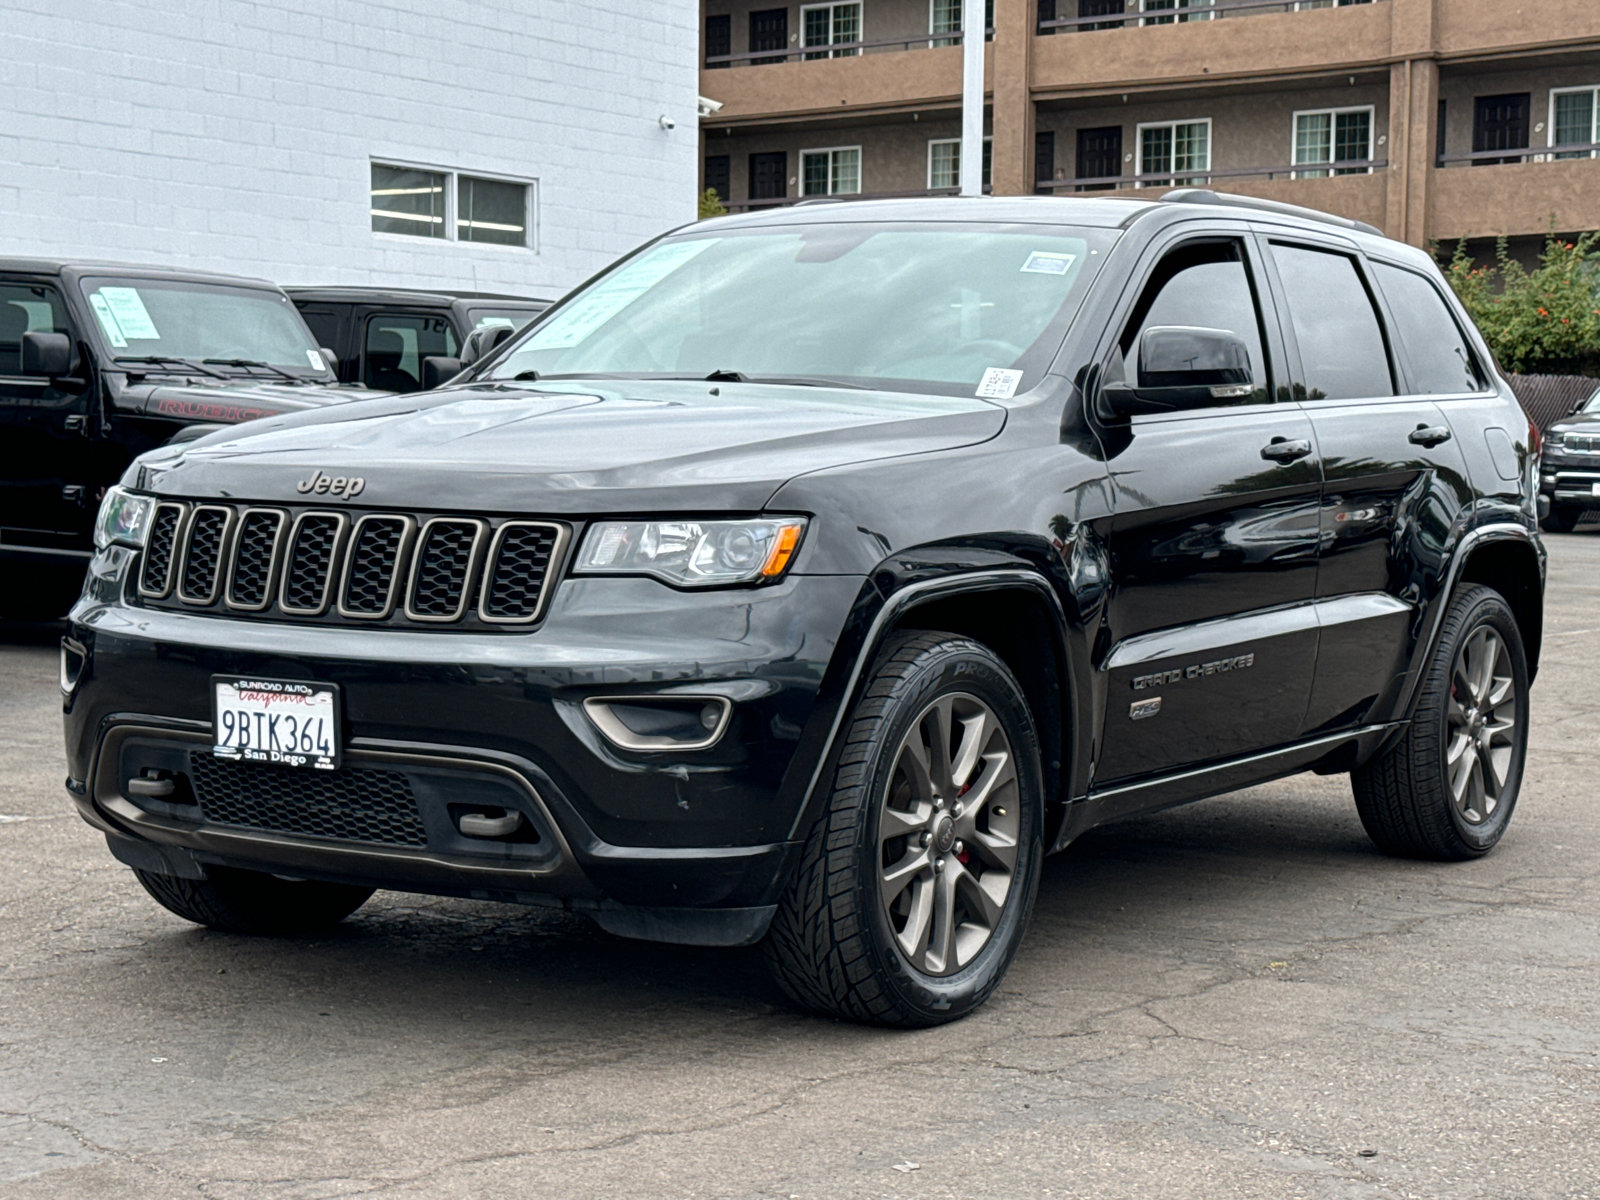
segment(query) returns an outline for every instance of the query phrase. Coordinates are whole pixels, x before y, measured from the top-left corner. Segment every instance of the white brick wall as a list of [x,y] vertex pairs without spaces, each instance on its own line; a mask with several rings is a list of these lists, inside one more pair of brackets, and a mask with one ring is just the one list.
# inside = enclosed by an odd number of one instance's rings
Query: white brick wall
[[[371,283],[555,295],[652,235],[695,216],[697,0],[640,5],[634,0],[473,0],[469,5],[403,0],[0,0],[0,254],[89,257],[190,266],[264,276],[285,283]],[[369,164],[372,157],[538,180],[536,251],[374,233],[369,221]],[[674,131],[659,128],[662,114],[678,122]]]

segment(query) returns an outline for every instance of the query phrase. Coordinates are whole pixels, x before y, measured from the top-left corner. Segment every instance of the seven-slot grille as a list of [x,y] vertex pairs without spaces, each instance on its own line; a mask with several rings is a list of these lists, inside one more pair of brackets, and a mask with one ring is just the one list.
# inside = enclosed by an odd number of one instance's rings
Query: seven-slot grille
[[447,624],[471,618],[492,625],[527,625],[540,619],[570,531],[563,523],[516,519],[495,523],[478,517],[367,513],[162,502],[153,513],[150,535],[138,573],[138,592],[149,602],[185,608],[223,607],[241,614],[356,622],[396,621]]
[[1585,453],[1592,453],[1600,449],[1600,437],[1592,435],[1566,434],[1563,438],[1563,444],[1565,449]]

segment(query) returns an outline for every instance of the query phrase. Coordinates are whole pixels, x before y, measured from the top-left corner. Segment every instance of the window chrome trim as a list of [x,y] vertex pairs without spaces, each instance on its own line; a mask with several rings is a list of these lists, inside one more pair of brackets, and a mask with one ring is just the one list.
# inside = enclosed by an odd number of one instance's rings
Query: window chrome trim
[[178,509],[178,518],[173,534],[172,546],[167,571],[160,591],[148,590],[145,586],[145,559],[149,552],[148,536],[140,556],[138,576],[136,584],[138,594],[143,598],[161,600],[168,598],[172,593],[177,573],[178,551],[184,540],[188,518],[189,504],[181,502],[164,501],[156,504],[151,514],[151,527],[153,531],[157,518],[163,509]]
[[[548,521],[515,519],[506,521],[495,529],[488,551],[484,558],[477,611],[478,620],[488,624],[503,625],[526,625],[535,623],[542,618],[554,583],[561,568],[571,536],[571,527],[562,523]],[[499,558],[505,536],[508,531],[517,528],[537,528],[554,530],[557,538],[550,552],[549,562],[531,615],[523,617],[499,617],[489,615],[486,608],[492,576]]]
[[[289,519],[286,510],[267,507],[250,507],[240,511],[233,525],[227,548],[225,581],[222,586],[223,605],[230,610],[245,612],[258,612],[267,610],[272,604],[279,563]],[[247,605],[234,600],[233,588],[236,572],[239,543],[247,519],[254,514],[274,515],[278,518],[273,537],[273,545],[266,572],[266,585],[263,599],[259,604]]]
[[[371,621],[384,620],[393,615],[398,602],[400,584],[408,577],[409,567],[408,558],[417,530],[416,521],[410,515],[387,513],[368,513],[355,522],[348,537],[335,595],[335,612],[346,619]],[[401,538],[395,552],[394,570],[391,574],[383,610],[375,614],[348,609],[345,603],[348,585],[361,530],[370,521],[396,521],[402,522]]]
[[[232,506],[209,504],[199,504],[192,509],[185,524],[180,553],[174,567],[177,572],[176,594],[180,603],[200,607],[214,605],[222,585],[223,574],[226,569],[235,516]],[[201,514],[208,511],[222,512],[225,519],[218,547],[216,567],[211,588],[202,599],[186,594],[189,551],[195,527]]]
[[[326,612],[339,575],[341,558],[349,528],[348,514],[335,510],[308,510],[297,515],[286,543],[282,576],[278,583],[278,609],[288,616],[319,616]],[[327,571],[319,604],[313,608],[293,608],[286,603],[288,575],[293,565],[294,551],[303,523],[314,518],[333,518],[337,523]]]
[[[480,518],[449,516],[435,516],[424,523],[418,532],[407,578],[406,596],[403,609],[406,619],[422,623],[438,624],[459,621],[470,608],[474,587],[478,581],[483,561],[483,553],[488,523]],[[470,524],[475,527],[460,600],[455,611],[448,615],[429,615],[415,613],[412,604],[415,593],[417,575],[422,565],[422,550],[426,545],[430,528],[437,523]]]

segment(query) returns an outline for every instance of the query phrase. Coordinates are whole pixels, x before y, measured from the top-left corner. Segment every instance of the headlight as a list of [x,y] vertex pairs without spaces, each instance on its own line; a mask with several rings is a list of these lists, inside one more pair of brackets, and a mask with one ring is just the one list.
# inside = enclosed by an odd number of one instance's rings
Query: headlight
[[1544,448],[1558,450],[1565,448],[1564,434],[1551,432],[1545,435],[1544,442]]
[[649,575],[681,587],[701,587],[769,581],[780,578],[792,560],[807,523],[801,517],[739,521],[606,521],[594,523],[587,531],[574,569],[575,573]]
[[104,549],[113,544],[142,548],[147,537],[150,517],[154,504],[153,498],[132,493],[120,487],[114,486],[108,489],[101,504],[94,529],[94,543],[97,549]]

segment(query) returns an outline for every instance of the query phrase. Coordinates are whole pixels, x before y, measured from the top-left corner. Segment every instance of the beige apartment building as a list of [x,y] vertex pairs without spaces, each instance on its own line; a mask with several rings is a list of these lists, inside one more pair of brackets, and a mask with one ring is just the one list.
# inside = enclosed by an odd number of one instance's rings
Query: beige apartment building
[[[1510,235],[1522,256],[1552,227],[1567,234],[1600,227],[1600,0],[990,0],[984,181],[997,194],[1158,191],[1187,184],[1306,205],[1365,221],[1415,245]],[[775,6],[771,0],[703,0],[702,94],[722,105],[702,122],[703,180],[735,211],[828,194],[914,194],[958,186],[961,72],[960,0],[855,0]]]

